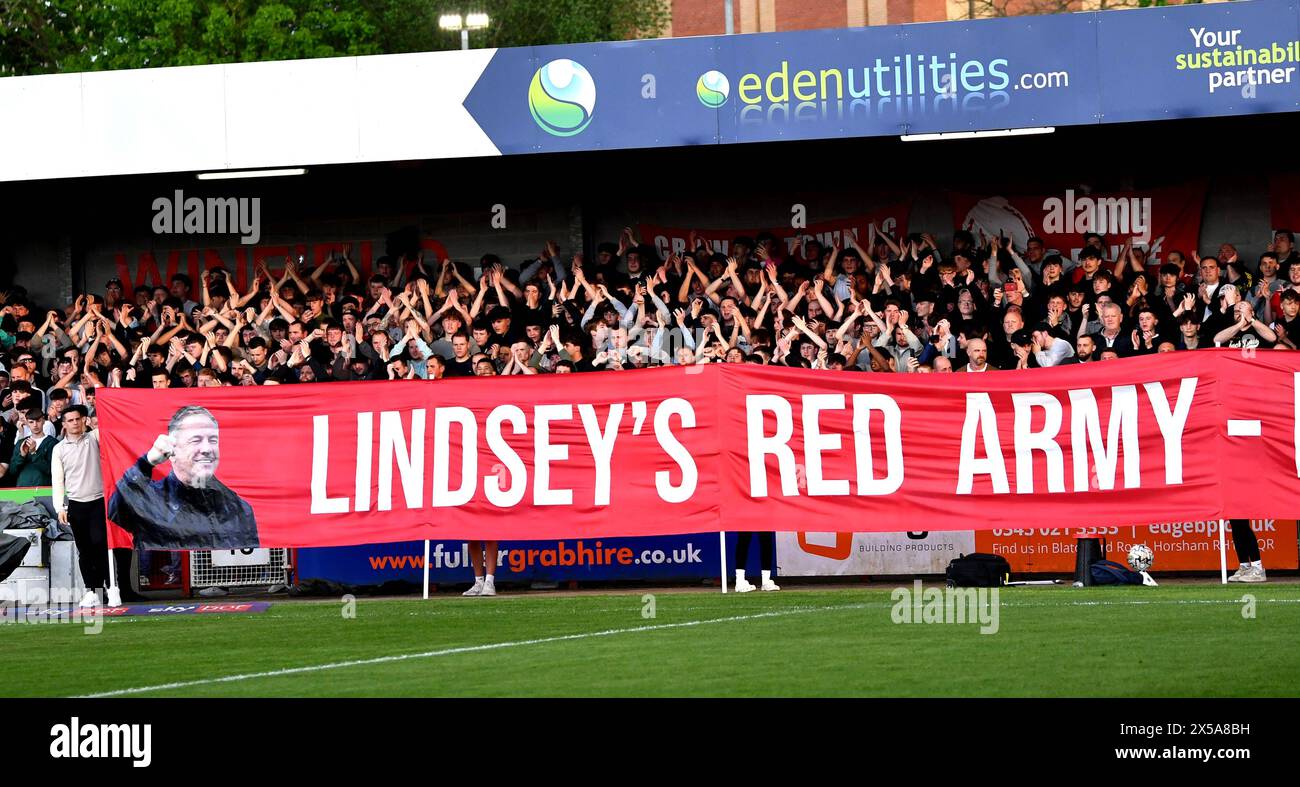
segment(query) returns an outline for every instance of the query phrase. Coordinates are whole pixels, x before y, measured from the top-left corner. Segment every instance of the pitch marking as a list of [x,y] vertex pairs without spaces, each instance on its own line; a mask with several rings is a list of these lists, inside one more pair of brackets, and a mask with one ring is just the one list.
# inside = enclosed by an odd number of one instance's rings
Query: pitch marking
[[82,699],[120,696],[223,683],[230,683],[263,678],[307,673],[358,666],[363,666],[494,650],[618,635],[698,626],[702,625],[753,620],[819,612],[865,608],[866,605],[853,604],[788,610],[683,622],[642,626],[533,639],[464,646],[424,652],[347,661],[209,678],[109,691],[76,697]]

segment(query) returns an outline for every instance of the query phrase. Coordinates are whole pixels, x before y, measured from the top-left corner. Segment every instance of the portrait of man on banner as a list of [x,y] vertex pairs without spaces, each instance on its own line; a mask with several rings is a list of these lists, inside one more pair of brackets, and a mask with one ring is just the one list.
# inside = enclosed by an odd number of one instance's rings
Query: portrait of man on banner
[[[252,506],[215,477],[220,458],[219,428],[216,418],[204,407],[190,405],[179,408],[169,421],[166,433],[158,436],[152,445],[117,481],[109,504],[108,517],[120,527],[132,533],[139,546],[158,549],[233,549],[259,546],[258,532]],[[157,482],[152,479],[153,468],[167,461],[172,465],[169,474]]]

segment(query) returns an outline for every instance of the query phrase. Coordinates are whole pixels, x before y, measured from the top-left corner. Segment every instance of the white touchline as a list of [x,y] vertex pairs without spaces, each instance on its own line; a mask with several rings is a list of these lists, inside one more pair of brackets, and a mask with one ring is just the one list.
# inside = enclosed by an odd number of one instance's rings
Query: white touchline
[[1257,437],[1261,436],[1261,421],[1257,419],[1229,419],[1227,422],[1228,436]]
[[867,608],[867,604],[842,605],[793,609],[720,618],[651,625],[565,635],[527,640],[512,641],[457,647],[425,652],[380,657],[202,679],[109,691],[75,697],[81,699],[111,697],[198,686],[314,672],[335,669],[428,658],[592,638],[720,623],[734,622],[820,612]]

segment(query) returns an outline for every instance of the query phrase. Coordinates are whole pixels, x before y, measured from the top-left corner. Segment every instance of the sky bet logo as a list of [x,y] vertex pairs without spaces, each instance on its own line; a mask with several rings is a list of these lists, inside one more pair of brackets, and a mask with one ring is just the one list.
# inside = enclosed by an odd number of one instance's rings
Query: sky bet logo
[[556,59],[541,67],[533,76],[528,93],[528,105],[533,118],[542,130],[554,136],[566,137],[575,135],[584,130],[591,121],[596,98],[595,84],[591,74],[580,63],[567,59]]

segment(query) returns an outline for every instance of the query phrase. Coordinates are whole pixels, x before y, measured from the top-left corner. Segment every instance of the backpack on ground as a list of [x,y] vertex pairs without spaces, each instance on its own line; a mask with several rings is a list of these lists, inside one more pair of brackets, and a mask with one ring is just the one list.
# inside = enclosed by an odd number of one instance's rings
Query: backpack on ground
[[1100,560],[1092,563],[1089,568],[1094,585],[1140,585],[1144,584],[1142,575],[1127,568],[1115,562],[1107,560]]
[[946,569],[947,583],[949,587],[998,587],[1006,584],[1009,579],[1010,566],[1007,560],[1001,556],[984,553],[970,553],[951,560]]

